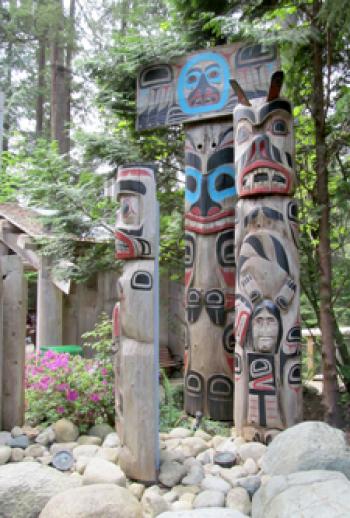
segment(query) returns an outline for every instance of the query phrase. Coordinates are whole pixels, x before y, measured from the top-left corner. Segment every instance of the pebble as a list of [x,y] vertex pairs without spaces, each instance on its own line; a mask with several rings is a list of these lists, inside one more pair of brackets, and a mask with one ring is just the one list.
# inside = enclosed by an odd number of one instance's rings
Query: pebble
[[259,470],[259,469],[256,463],[252,458],[248,458],[244,463],[242,467],[246,472],[249,475],[255,475]]
[[19,437],[17,436],[25,435],[21,427],[17,426],[16,426],[12,428],[11,432],[11,436],[14,438]]
[[241,466],[234,466],[231,468],[221,468],[220,471],[220,476],[229,483],[230,483],[232,487],[236,486],[237,484],[237,480],[242,478],[246,476],[247,474],[243,467]]
[[152,486],[144,491],[141,501],[143,512],[143,518],[153,518],[157,516],[163,512],[170,510],[170,505],[165,499],[157,486]]
[[160,455],[160,460],[161,462],[170,461],[176,461],[182,463],[184,462],[186,457],[185,456],[183,452],[180,448],[176,448],[171,450],[164,449],[166,450],[161,450]]
[[189,429],[181,427],[177,427],[177,428],[172,429],[169,434],[169,437],[172,438],[183,439],[191,436],[193,432]]
[[88,435],[100,437],[102,441],[110,434],[115,432],[115,431],[109,424],[105,423],[100,423],[102,424],[97,424],[91,427],[88,432]]
[[204,477],[204,470],[201,464],[202,463],[196,462],[198,463],[193,464],[190,467],[188,473],[182,480],[182,484],[185,485],[196,485],[200,484]]
[[5,446],[0,446],[0,465],[4,465],[5,464],[10,460],[11,454],[11,448],[8,446],[7,446],[3,445]]
[[247,443],[243,444],[239,447],[238,452],[242,460],[245,461],[249,458],[250,458],[257,462],[263,455],[265,452],[267,447],[264,445],[260,443],[256,442],[249,442],[251,443]]
[[12,448],[11,451],[11,456],[10,461],[13,462],[21,462],[24,458],[24,450],[21,448]]
[[44,446],[48,446],[55,441],[56,437],[55,433],[52,427],[49,427],[39,433],[39,435],[35,438],[35,442]]
[[207,444],[204,440],[199,437],[188,437],[182,440],[182,448],[184,453],[186,457],[194,457],[198,455],[200,453],[208,449],[208,445]]
[[176,501],[171,504],[171,510],[175,512],[176,511],[185,511],[190,510],[193,508],[191,503],[184,501]]
[[244,514],[250,515],[251,511],[251,507],[252,507],[250,498],[248,492],[242,487],[236,487],[231,489],[228,493],[226,497],[226,507],[239,511]]
[[143,484],[137,483],[131,483],[128,487],[127,489],[140,501],[145,490],[145,486]]
[[116,464],[118,460],[120,448],[99,448],[96,455],[97,457],[101,457],[108,461]]
[[117,433],[115,432],[110,432],[112,433],[108,433],[103,442],[103,447],[119,447],[121,443],[120,444],[120,439]]
[[24,455],[27,457],[31,457],[36,458],[41,457],[44,455],[45,451],[47,451],[45,447],[40,444],[35,444],[28,446],[24,451]]
[[197,455],[196,459],[203,464],[206,464],[213,463],[214,451],[216,451],[212,448],[210,448],[206,450]]
[[176,494],[180,497],[185,493],[197,494],[200,492],[200,488],[197,486],[187,486],[179,485],[172,488],[172,491],[176,492]]
[[178,484],[182,478],[186,475],[187,471],[185,466],[175,461],[167,461],[162,464],[160,469],[159,480],[164,486],[168,487],[172,487]]
[[229,483],[220,477],[211,475],[207,475],[202,481],[201,484],[201,488],[204,490],[210,490],[219,491],[225,494],[227,494],[231,487],[230,483]]
[[253,476],[248,476],[237,480],[237,485],[242,487],[246,489],[250,496],[251,497],[253,497],[254,493],[258,490],[261,485],[261,478],[257,475],[251,475]]
[[83,485],[100,484],[114,484],[122,487],[126,487],[126,477],[124,473],[119,466],[116,465],[101,458],[95,457],[88,463],[85,469],[83,476]]
[[78,446],[78,443],[76,442],[70,442],[64,443],[56,442],[58,443],[53,443],[50,448],[50,454],[54,455],[59,452],[62,451],[67,451],[65,450],[71,451]]
[[7,445],[13,448],[20,448],[25,449],[29,446],[30,442],[30,441],[27,435],[22,435],[14,438],[11,437],[7,442]]
[[77,426],[69,420],[64,417],[53,424],[52,427],[55,433],[57,442],[69,442],[76,441],[79,435],[79,431]]
[[193,509],[212,507],[223,507],[225,504],[225,495],[221,491],[209,490],[204,490],[196,496],[193,502]]
[[1,431],[0,434],[0,446],[3,445],[7,445],[7,442],[12,439],[11,433],[6,431]]
[[100,446],[102,443],[102,438],[95,436],[94,436],[83,435],[78,438],[78,445],[95,445]]
[[73,450],[73,456],[76,461],[80,456],[85,457],[94,457],[97,453],[99,449],[99,446],[93,445],[77,445]]
[[212,436],[209,434],[200,429],[198,430],[196,430],[194,434],[194,437],[198,437],[202,439],[207,442],[208,442],[212,440]]

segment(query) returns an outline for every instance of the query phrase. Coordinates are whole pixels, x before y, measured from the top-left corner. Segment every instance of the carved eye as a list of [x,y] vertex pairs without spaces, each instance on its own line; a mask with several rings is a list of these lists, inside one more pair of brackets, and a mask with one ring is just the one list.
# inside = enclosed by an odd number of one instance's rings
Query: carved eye
[[240,128],[239,126],[236,136],[236,140],[238,144],[240,144],[247,140],[249,137],[250,133],[247,127],[245,126],[241,126]]
[[279,120],[275,120],[272,125],[272,132],[277,135],[286,135],[288,131],[287,125],[285,121],[281,119],[277,119]]
[[197,187],[197,183],[196,179],[192,176],[187,176],[186,179],[186,189],[193,193],[196,191]]

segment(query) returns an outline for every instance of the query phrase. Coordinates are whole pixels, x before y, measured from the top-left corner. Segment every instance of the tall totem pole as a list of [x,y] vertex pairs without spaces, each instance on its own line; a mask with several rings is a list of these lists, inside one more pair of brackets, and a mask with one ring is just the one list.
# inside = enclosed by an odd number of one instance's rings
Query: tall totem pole
[[236,225],[235,248],[236,260],[235,333],[235,425],[239,433],[247,437],[269,442],[275,433],[300,421],[302,416],[302,404],[299,301],[300,293],[298,246],[297,205],[292,197],[295,189],[293,119],[291,103],[279,96],[283,81],[283,73],[279,71],[273,73],[267,98],[251,104],[243,89],[236,81],[231,81],[240,102],[234,109],[236,184],[239,199],[236,208]]
[[218,420],[232,420],[233,416],[234,289],[235,283],[234,239],[234,204],[236,195],[234,175],[232,110],[238,99],[230,87],[230,77],[235,77],[243,84],[250,99],[266,96],[268,79],[277,66],[278,60],[275,48],[266,48],[260,45],[244,45],[240,43],[205,50],[176,59],[168,64],[149,65],[140,71],[137,90],[138,130],[177,125],[184,123],[185,135],[185,172],[186,180],[185,203],[185,296],[186,316],[185,377],[185,410],[193,416],[198,411],[211,418]]
[[130,478],[146,482],[156,481],[159,462],[158,415],[159,399],[158,394],[159,376],[158,315],[159,310],[158,291],[158,208],[156,197],[155,169],[152,165],[136,165],[119,167],[117,177],[117,196],[120,206],[117,214],[116,237],[116,258],[125,261],[122,274],[118,281],[118,302],[115,307],[113,322],[114,335],[117,347],[116,360],[116,412],[117,430],[121,440],[120,465]]

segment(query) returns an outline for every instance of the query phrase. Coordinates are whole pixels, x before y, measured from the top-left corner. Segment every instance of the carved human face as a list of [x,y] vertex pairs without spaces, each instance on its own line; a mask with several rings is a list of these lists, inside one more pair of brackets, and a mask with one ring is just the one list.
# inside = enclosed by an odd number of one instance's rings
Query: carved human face
[[278,322],[275,316],[269,312],[266,307],[253,318],[252,326],[253,340],[253,350],[260,352],[269,353],[274,351],[276,346],[278,334]]
[[292,111],[290,103],[283,99],[278,99],[261,105],[249,107],[238,105],[234,111],[235,129],[235,153],[238,194],[242,197],[251,195],[272,193],[279,194],[289,194],[293,192],[295,183],[295,174],[293,168],[294,147]]

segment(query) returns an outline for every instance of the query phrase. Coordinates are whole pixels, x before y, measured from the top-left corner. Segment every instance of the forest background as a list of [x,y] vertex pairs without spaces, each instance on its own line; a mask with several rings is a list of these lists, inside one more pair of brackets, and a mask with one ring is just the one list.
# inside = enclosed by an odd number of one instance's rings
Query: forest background
[[[161,209],[161,266],[170,270],[172,278],[183,279],[183,202],[184,192],[183,153],[184,143],[181,128],[169,128],[140,134],[135,131],[136,76],[140,66],[156,61],[166,61],[194,50],[237,41],[257,42],[278,45],[286,78],[283,94],[293,102],[296,125],[297,195],[300,206],[300,241],[302,300],[301,308],[303,327],[320,327],[322,332],[320,351],[324,384],[325,420],[333,424],[341,424],[344,410],[341,400],[350,401],[350,350],[338,328],[350,325],[350,237],[349,233],[350,185],[350,66],[350,6],[347,0],[251,0],[244,2],[226,0],[0,0],[0,89],[5,95],[3,151],[0,174],[0,202],[17,200],[30,206],[48,209],[43,220],[55,231],[56,239],[40,243],[46,255],[67,260],[64,271],[56,272],[79,281],[101,269],[119,268],[114,257],[113,229],[117,203],[106,195],[106,184],[114,178],[116,167],[126,162],[155,161],[158,165],[158,193]],[[72,234],[82,237],[106,235],[110,237],[95,244],[88,255],[77,256]],[[339,391],[339,379],[344,385],[343,396]]]

